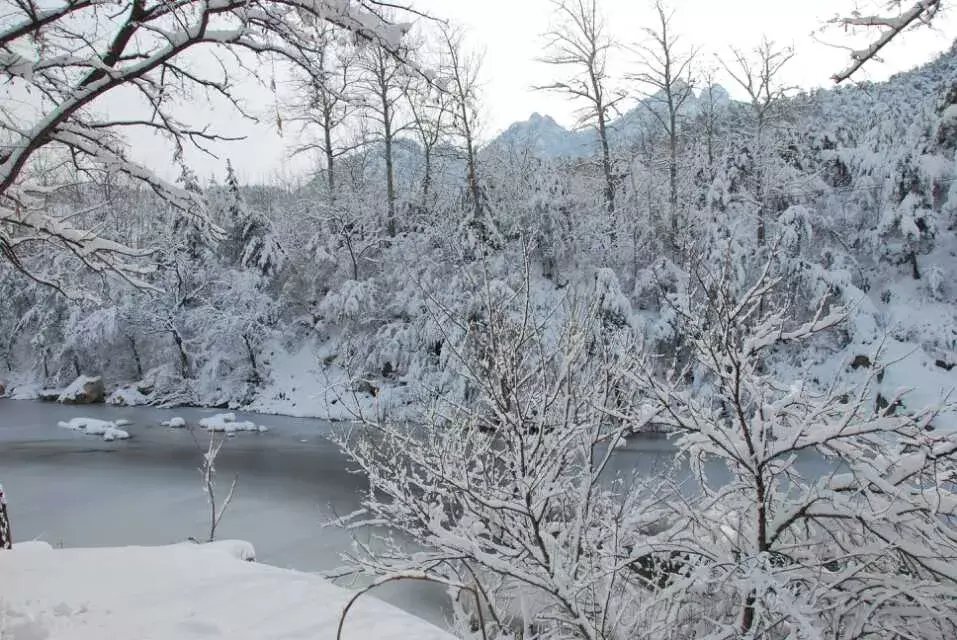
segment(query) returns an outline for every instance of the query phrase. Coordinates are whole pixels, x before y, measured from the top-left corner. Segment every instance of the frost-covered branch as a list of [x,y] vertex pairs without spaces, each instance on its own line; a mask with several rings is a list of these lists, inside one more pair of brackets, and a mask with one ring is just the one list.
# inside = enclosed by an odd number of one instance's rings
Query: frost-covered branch
[[[135,269],[127,259],[151,253],[126,246],[122,238],[103,239],[97,229],[76,230],[53,211],[48,199],[37,195],[40,185],[56,180],[41,169],[44,158],[66,157],[81,172],[96,167],[106,172],[123,174],[150,188],[184,214],[201,220],[199,227],[217,235],[200,201],[131,160],[123,147],[122,131],[139,128],[160,132],[172,142],[180,158],[186,145],[210,153],[206,143],[234,138],[203,125],[181,122],[174,112],[193,91],[204,91],[221,99],[248,118],[235,91],[232,73],[221,63],[222,77],[207,75],[184,64],[186,53],[215,57],[217,50],[278,61],[317,75],[314,59],[322,44],[314,25],[330,23],[396,56],[406,26],[387,18],[384,12],[404,7],[374,0],[231,0],[166,2],[143,0],[76,0],[41,9],[32,3],[16,3],[0,20],[0,78],[6,97],[0,112],[0,221],[3,255],[18,268],[27,270],[23,260],[27,245],[12,235],[21,227],[43,235],[53,246],[68,247],[80,256],[96,255],[99,260],[81,260],[83,266],[116,272],[137,284]],[[125,89],[134,89],[140,114],[115,120],[101,114],[104,99]]]
[[[834,82],[839,83],[848,79],[869,61],[876,58],[881,50],[904,31],[913,26],[928,25],[934,20],[944,3],[940,0],[918,0],[910,8],[901,11],[896,15],[863,15],[856,11],[852,15],[833,18],[830,22],[846,29],[861,28],[878,31],[878,35],[864,48],[851,52],[851,63],[833,76]],[[888,9],[901,8],[902,0],[895,0],[888,3]]]

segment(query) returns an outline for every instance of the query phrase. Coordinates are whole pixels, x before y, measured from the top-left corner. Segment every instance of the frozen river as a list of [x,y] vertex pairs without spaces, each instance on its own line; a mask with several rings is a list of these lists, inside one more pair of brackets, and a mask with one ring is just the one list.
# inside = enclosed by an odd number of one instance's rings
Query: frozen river
[[[38,539],[68,547],[140,545],[162,545],[207,535],[208,511],[198,469],[202,456],[189,431],[161,427],[159,423],[179,415],[192,424],[218,410],[129,408],[100,405],[73,407],[55,404],[0,399],[0,479],[9,497],[14,540]],[[227,441],[217,461],[220,495],[224,495],[234,474],[240,474],[237,493],[217,532],[218,539],[237,538],[253,542],[261,562],[306,571],[323,571],[341,566],[340,554],[352,547],[350,535],[324,523],[358,508],[364,479],[350,470],[348,461],[327,437],[337,426],[326,421],[239,413],[237,417],[270,427],[269,433],[243,433]],[[434,622],[442,622],[444,597],[440,589],[410,582],[376,592],[382,598]],[[644,474],[655,474],[669,465],[675,455],[671,444],[661,437],[633,439],[614,461],[622,471],[640,466]],[[79,416],[130,421],[131,440],[111,442],[58,427],[57,422]]]
[[[75,407],[46,403],[0,399],[0,481],[7,490],[14,540],[38,539],[67,547],[169,544],[208,534],[208,509],[198,469],[202,456],[189,432],[161,427],[159,423],[178,415],[193,423],[220,410],[128,408],[99,405]],[[271,428],[266,434],[244,433],[228,440],[217,461],[220,495],[224,495],[235,472],[240,475],[236,495],[216,534],[219,539],[236,538],[250,541],[256,546],[258,561],[305,571],[326,571],[342,565],[339,554],[352,546],[349,535],[324,523],[358,508],[363,478],[348,471],[348,462],[327,436],[335,426],[325,421],[274,416],[238,414],[237,419],[248,419]],[[435,622],[441,622],[441,592],[420,585],[408,584],[376,592],[380,597]],[[58,427],[57,422],[79,416],[110,420],[127,419],[132,440],[111,442]]]

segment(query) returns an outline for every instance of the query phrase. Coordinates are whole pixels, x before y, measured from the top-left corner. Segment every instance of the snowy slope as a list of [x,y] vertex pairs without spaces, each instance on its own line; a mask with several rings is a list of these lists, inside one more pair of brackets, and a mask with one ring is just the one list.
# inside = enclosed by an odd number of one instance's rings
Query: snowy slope
[[[194,640],[220,638],[235,640],[334,639],[341,612],[351,593],[316,576],[239,560],[248,544],[228,542],[204,546],[189,544],[151,548],[142,547],[53,550],[42,544],[28,543],[10,552],[0,552],[0,636],[5,640],[99,640],[106,639]],[[350,614],[342,637],[357,640],[415,638],[419,640],[451,640],[452,636],[427,623],[369,596],[363,596]]]

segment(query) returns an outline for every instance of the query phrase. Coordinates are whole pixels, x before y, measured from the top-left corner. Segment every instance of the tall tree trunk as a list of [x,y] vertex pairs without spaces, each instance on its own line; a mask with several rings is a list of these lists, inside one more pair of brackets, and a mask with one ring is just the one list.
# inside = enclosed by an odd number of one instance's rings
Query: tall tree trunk
[[679,230],[678,219],[678,197],[677,174],[677,113],[669,87],[668,94],[669,122],[669,202],[672,245],[678,249],[679,241],[678,234]]
[[397,224],[395,214],[395,192],[393,154],[392,109],[389,101],[388,90],[383,81],[379,97],[382,105],[383,124],[387,195],[387,232],[390,237],[395,237],[397,233]]
[[328,195],[330,203],[335,201],[335,191],[336,185],[335,180],[334,165],[335,159],[332,138],[332,131],[331,120],[332,116],[330,107],[326,103],[323,108],[323,125],[324,147],[326,166]]
[[917,255],[916,251],[910,251],[908,255],[907,259],[911,267],[913,280],[920,280],[922,276],[919,267],[917,259]]
[[598,121],[598,129],[602,154],[602,165],[605,183],[605,187],[604,194],[606,207],[609,214],[615,213],[615,193],[613,172],[610,153],[610,148],[608,140],[606,120],[604,114],[600,114]]
[[463,117],[467,159],[467,174],[468,185],[473,207],[473,217],[472,224],[479,232],[483,242],[489,242],[491,229],[486,228],[484,217],[484,210],[480,185],[477,172],[473,139],[470,125],[463,105]]
[[431,147],[424,147],[424,173],[422,183],[422,189],[423,207],[427,206],[431,189],[432,177],[432,151]]

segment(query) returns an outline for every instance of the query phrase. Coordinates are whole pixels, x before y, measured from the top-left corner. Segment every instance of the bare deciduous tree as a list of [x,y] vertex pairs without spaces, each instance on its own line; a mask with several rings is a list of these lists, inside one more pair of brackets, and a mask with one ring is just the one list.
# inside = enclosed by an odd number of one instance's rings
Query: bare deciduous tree
[[453,134],[461,140],[465,153],[468,191],[472,207],[472,212],[469,226],[475,229],[481,239],[487,242],[492,235],[487,218],[487,214],[477,166],[476,131],[478,123],[478,78],[481,68],[481,57],[465,51],[463,36],[459,30],[445,28],[442,33],[444,48],[443,54],[442,77],[452,101],[453,116],[450,128]]
[[614,92],[610,85],[611,79],[607,66],[608,51],[614,46],[614,41],[608,34],[596,0],[551,0],[559,21],[553,30],[545,34],[546,46],[551,53],[542,59],[546,63],[570,69],[572,73],[570,79],[536,87],[540,89],[562,93],[577,101],[585,103],[579,112],[579,125],[592,125],[596,127],[601,149],[601,160],[604,179],[604,197],[607,210],[612,214],[615,210],[615,179],[608,134],[608,123],[617,105],[624,97],[621,93]]
[[650,88],[649,96],[642,102],[664,131],[668,142],[669,199],[669,213],[672,242],[677,243],[678,227],[678,159],[679,123],[685,103],[694,93],[693,66],[697,52],[693,47],[684,51],[673,27],[674,12],[670,10],[659,0],[654,5],[658,21],[656,27],[644,29],[649,41],[637,46],[639,61],[643,70],[629,77]]
[[[957,555],[954,518],[957,513],[957,497],[950,477],[957,469],[957,437],[927,434],[926,428],[937,414],[938,407],[901,412],[875,403],[869,392],[879,366],[863,382],[851,386],[835,380],[821,384],[792,377],[794,369],[776,370],[789,348],[799,364],[808,344],[843,323],[845,311],[823,299],[810,319],[793,319],[792,301],[781,289],[774,260],[768,261],[760,274],[736,285],[735,261],[729,257],[720,268],[700,264],[688,293],[672,298],[677,316],[687,329],[690,358],[687,367],[668,376],[653,373],[645,363],[636,367],[639,386],[658,400],[659,421],[673,431],[697,478],[701,499],[674,501],[673,527],[662,529],[656,540],[685,548],[687,568],[675,573],[660,593],[662,599],[709,601],[697,615],[737,628],[736,637],[902,637],[945,638],[953,636],[957,574],[950,563]],[[656,597],[658,623],[689,625],[680,637],[696,636],[710,628]],[[731,477],[715,482],[716,469],[726,469]]]
[[293,155],[317,151],[323,160],[329,202],[334,201],[336,196],[336,159],[363,146],[366,140],[343,137],[340,130],[358,108],[357,98],[354,94],[356,81],[355,70],[355,52],[336,42],[339,30],[332,25],[325,24],[318,28],[321,45],[315,63],[315,68],[293,83],[294,95],[291,106],[293,113],[289,120],[300,125],[305,135],[316,128],[318,135],[294,146]]
[[388,49],[382,46],[370,45],[360,55],[360,65],[364,71],[359,83],[371,96],[366,103],[367,111],[375,122],[378,134],[372,139],[381,144],[385,168],[387,211],[386,228],[389,236],[394,237],[398,230],[396,215],[396,206],[397,194],[395,182],[394,147],[397,136],[408,126],[399,120],[401,104],[410,80],[409,76],[402,64]]
[[[222,53],[242,63],[243,55],[282,61],[309,72],[322,48],[312,25],[331,22],[394,53],[405,27],[388,22],[381,13],[387,3],[371,0],[348,3],[321,1],[229,0],[212,3],[194,0],[172,3],[161,0],[72,0],[48,5],[28,0],[14,3],[0,20],[0,77],[6,94],[0,109],[0,137],[5,145],[0,152],[0,251],[16,267],[24,269],[19,256],[33,246],[44,245],[72,254],[83,266],[98,271],[112,271],[139,283],[142,275],[134,260],[150,252],[103,238],[95,231],[76,228],[71,223],[72,215],[53,215],[43,201],[52,190],[43,188],[35,161],[46,155],[84,175],[96,170],[126,175],[146,185],[185,214],[205,220],[205,212],[193,196],[131,160],[122,133],[135,129],[157,132],[171,142],[179,156],[188,144],[205,151],[210,142],[234,139],[203,124],[182,122],[177,109],[194,92],[206,93],[234,107],[240,115],[247,117],[236,92],[235,64],[218,58]],[[141,106],[128,118],[110,118],[101,111],[104,97],[122,92]],[[185,52],[196,52],[218,61],[219,74],[195,68],[184,61]],[[27,274],[57,287],[59,278]]]
[[778,48],[774,42],[765,38],[752,52],[746,53],[737,49],[732,49],[733,62],[721,61],[722,66],[732,79],[745,91],[751,108],[753,123],[752,143],[754,158],[754,169],[755,195],[758,208],[756,237],[760,247],[766,243],[767,194],[769,190],[767,165],[769,160],[766,139],[767,128],[777,116],[787,94],[793,88],[781,82],[782,70],[795,54],[791,48]]
[[209,428],[209,442],[204,451],[191,427],[190,433],[197,447],[202,452],[202,462],[199,468],[204,493],[206,494],[210,511],[209,528],[207,542],[215,541],[216,531],[232,500],[239,480],[238,474],[234,476],[229,489],[221,504],[217,502],[216,491],[216,461],[227,439],[225,433],[218,439],[214,430]]
[[414,132],[421,147],[423,159],[423,169],[421,185],[422,206],[427,206],[433,196],[433,164],[437,147],[448,132],[453,107],[451,96],[448,91],[439,88],[435,82],[419,77],[414,79],[407,89],[407,99]]

